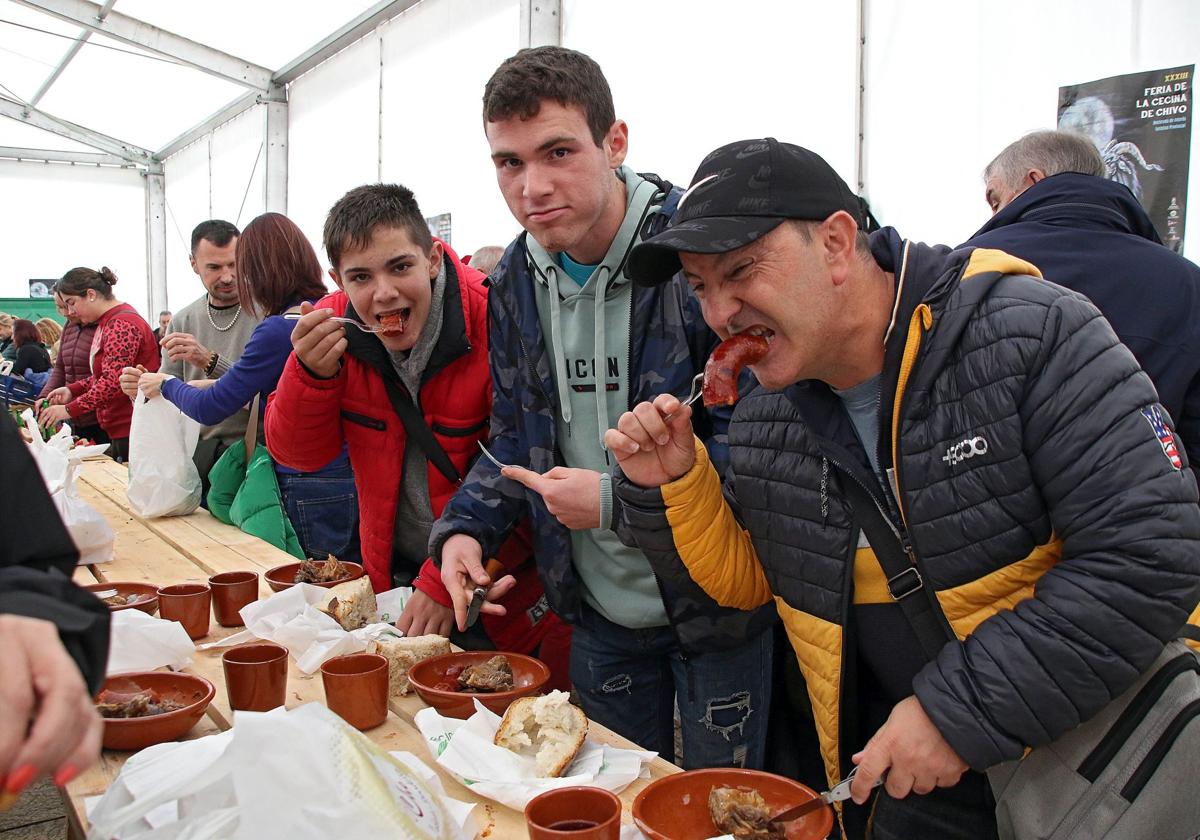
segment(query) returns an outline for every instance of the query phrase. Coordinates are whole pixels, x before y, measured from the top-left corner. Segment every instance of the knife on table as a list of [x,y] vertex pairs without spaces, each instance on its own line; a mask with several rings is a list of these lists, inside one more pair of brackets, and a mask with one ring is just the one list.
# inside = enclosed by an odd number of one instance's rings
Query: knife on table
[[[847,777],[829,790],[819,794],[816,798],[786,809],[775,815],[768,821],[772,824],[778,824],[792,821],[832,803],[849,799],[851,795],[850,789],[858,768],[854,767]],[[872,787],[877,787],[883,783],[885,777],[880,777]]]

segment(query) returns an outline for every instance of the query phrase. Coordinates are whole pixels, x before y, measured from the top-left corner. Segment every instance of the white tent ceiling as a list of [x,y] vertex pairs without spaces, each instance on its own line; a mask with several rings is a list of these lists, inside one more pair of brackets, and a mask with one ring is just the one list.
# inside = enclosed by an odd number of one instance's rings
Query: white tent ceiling
[[[0,96],[24,105],[35,102],[40,111],[148,150],[156,151],[212,113],[254,89],[116,39],[93,31],[48,90],[41,90],[81,35],[82,27],[17,0],[0,0]],[[297,0],[287,3],[264,0],[208,0],[203,5],[176,0],[114,0],[107,15],[109,21],[119,18],[151,25],[140,29],[143,35],[160,30],[238,59],[265,77],[377,3],[372,0]],[[12,119],[0,120],[0,146],[82,151],[94,149]],[[61,11],[96,10],[103,7],[73,0],[44,3]]]

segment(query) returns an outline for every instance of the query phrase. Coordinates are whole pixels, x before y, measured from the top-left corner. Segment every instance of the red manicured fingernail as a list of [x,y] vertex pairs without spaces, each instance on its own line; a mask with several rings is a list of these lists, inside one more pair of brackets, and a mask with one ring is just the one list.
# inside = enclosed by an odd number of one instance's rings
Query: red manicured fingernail
[[79,769],[73,765],[68,764],[59,769],[53,779],[55,785],[59,787],[63,787],[79,775]]
[[32,782],[36,773],[34,766],[30,765],[24,765],[15,770],[7,777],[4,789],[6,793],[15,794],[19,794]]

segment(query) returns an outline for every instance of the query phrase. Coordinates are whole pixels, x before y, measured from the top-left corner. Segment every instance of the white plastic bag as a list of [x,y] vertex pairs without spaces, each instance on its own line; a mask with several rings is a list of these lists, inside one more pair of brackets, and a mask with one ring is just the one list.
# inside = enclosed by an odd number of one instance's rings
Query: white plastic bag
[[85,565],[112,561],[115,534],[103,516],[79,496],[75,483],[76,473],[83,458],[104,452],[109,444],[71,448],[71,429],[66,423],[49,441],[43,442],[32,411],[27,410],[21,415],[32,437],[30,448],[56,507],[79,552],[79,565]]
[[266,713],[236,712],[234,729],[218,735],[149,747],[130,758],[102,798],[87,803],[91,825],[89,840],[118,837],[122,840],[225,838],[232,840],[335,837],[347,840],[462,840],[474,833],[465,829],[474,806],[448,798],[436,773],[409,753],[387,753],[319,703],[310,703],[293,710],[277,709]]
[[200,432],[200,424],[183,413],[165,398],[147,399],[140,391],[135,401],[130,430],[128,500],[134,513],[147,518],[190,514],[199,506],[202,490],[201,480],[192,458]]

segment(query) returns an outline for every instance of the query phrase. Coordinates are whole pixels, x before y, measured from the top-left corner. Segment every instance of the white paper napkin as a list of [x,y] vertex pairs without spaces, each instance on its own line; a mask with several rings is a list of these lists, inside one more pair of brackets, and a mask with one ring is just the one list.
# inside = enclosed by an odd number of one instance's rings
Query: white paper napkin
[[385,619],[394,615],[398,617],[412,588],[398,588],[376,596],[379,607],[377,622],[348,633],[330,616],[318,609],[316,605],[326,603],[329,597],[327,589],[304,583],[300,583],[262,600],[251,603],[239,611],[247,629],[219,641],[200,645],[201,650],[231,646],[262,639],[272,641],[287,647],[300,669],[307,674],[315,673],[326,660],[336,656],[365,651],[368,641],[387,635],[395,635],[400,632]]
[[415,716],[415,721],[437,763],[477,794],[521,811],[530,799],[542,792],[555,788],[576,785],[595,786],[618,792],[637,779],[649,777],[648,763],[656,757],[656,752],[620,749],[586,740],[564,776],[557,778],[537,777],[534,760],[497,746],[492,742],[502,718],[489,710],[475,699],[476,713],[466,721],[444,717],[432,708],[421,709]]
[[151,616],[137,609],[126,609],[112,612],[112,617],[109,655],[106,674],[110,676],[119,674],[153,670],[165,666],[178,671],[190,664],[195,645],[179,622],[165,620]]

